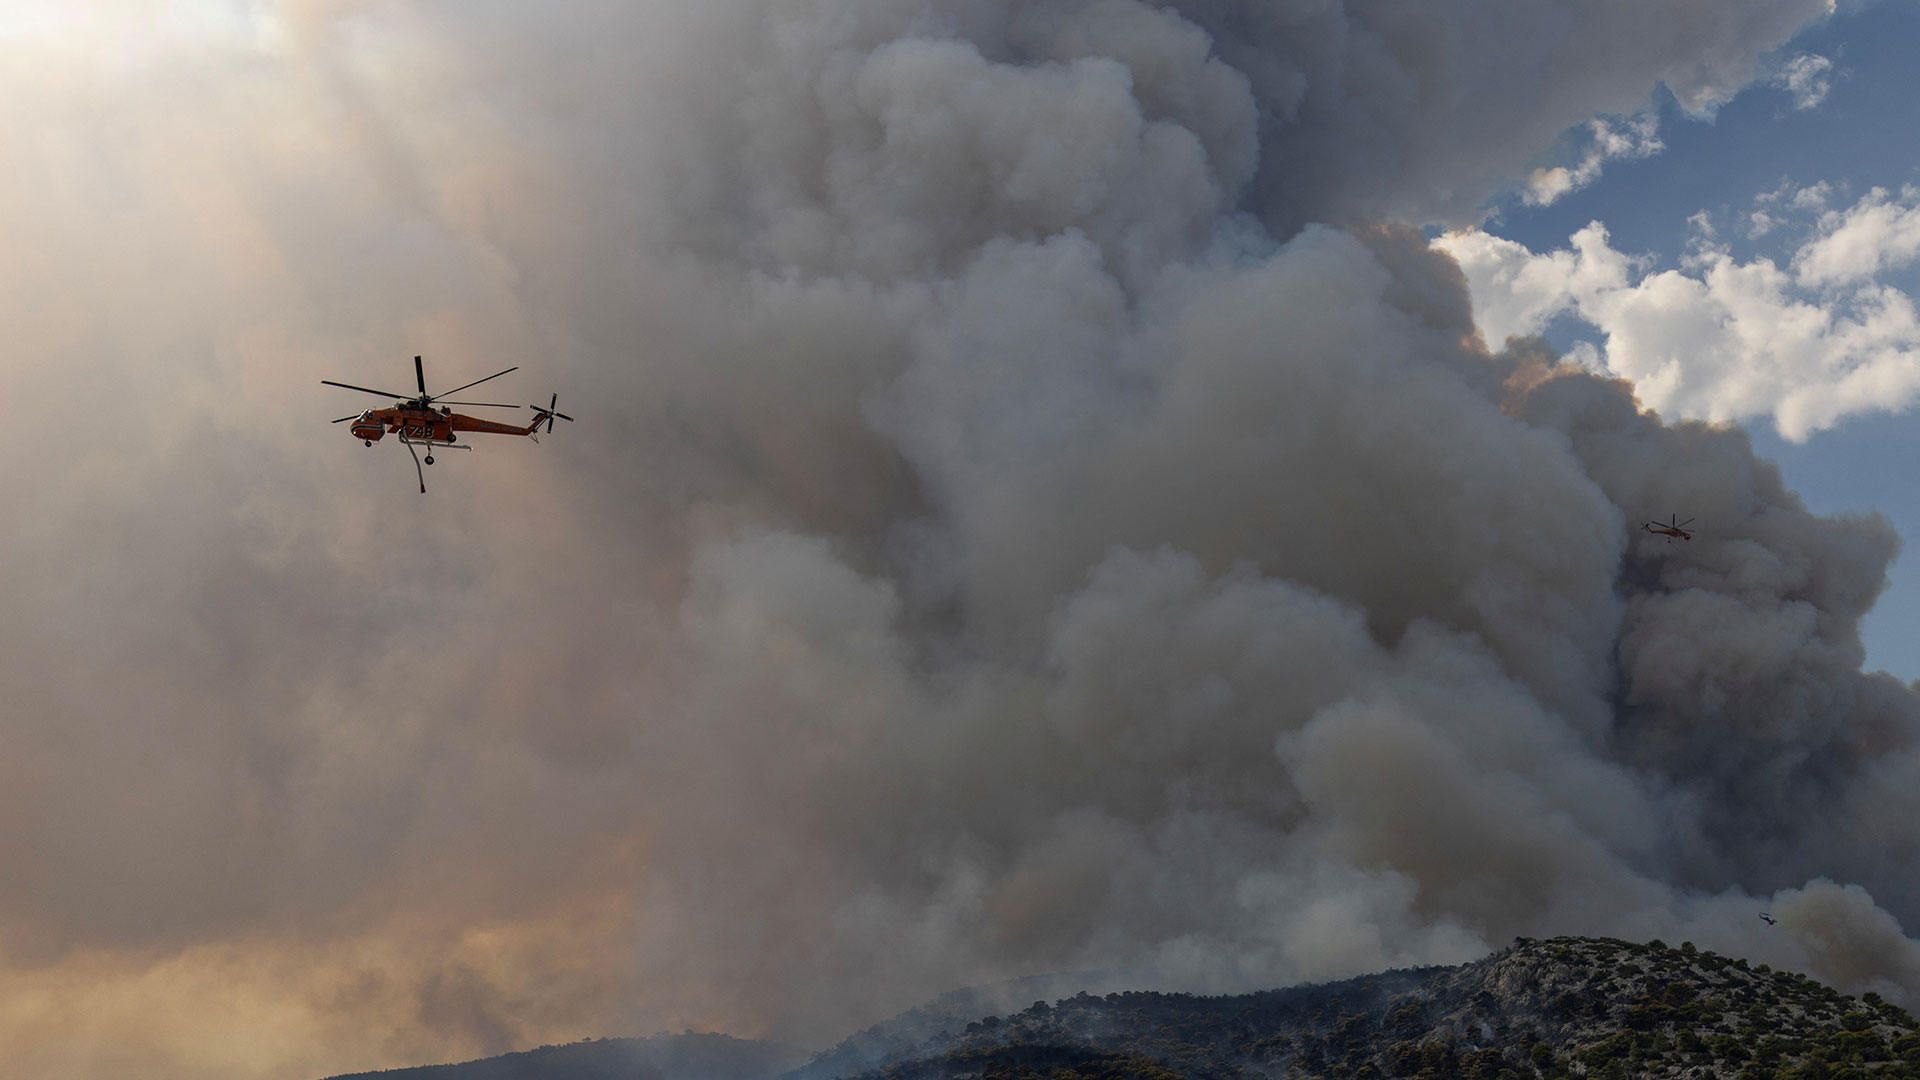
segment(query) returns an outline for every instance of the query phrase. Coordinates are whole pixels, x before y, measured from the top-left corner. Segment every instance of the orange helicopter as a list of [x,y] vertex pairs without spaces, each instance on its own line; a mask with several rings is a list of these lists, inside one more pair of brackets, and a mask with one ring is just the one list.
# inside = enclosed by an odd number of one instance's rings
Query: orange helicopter
[[1670,542],[1676,538],[1690,541],[1691,533],[1684,528],[1696,519],[1691,518],[1684,522],[1677,522],[1677,515],[1670,515],[1670,522],[1664,524],[1657,521],[1643,522],[1643,530],[1652,534],[1666,536]]
[[427,446],[424,464],[434,464],[434,449],[472,449],[456,441],[459,432],[474,432],[525,436],[537,442],[537,434],[543,422],[551,433],[555,418],[573,421],[572,417],[557,412],[557,393],[552,396],[549,406],[526,406],[536,411],[532,422],[524,427],[454,413],[448,406],[520,408],[516,405],[444,401],[448,396],[516,370],[516,366],[434,396],[427,393],[421,356],[414,357],[419,395],[414,397],[322,379],[323,384],[395,399],[400,404],[340,418],[331,423],[354,421],[349,431],[370,447],[388,432],[394,433],[414,457],[422,494],[426,491],[420,456],[413,447]]

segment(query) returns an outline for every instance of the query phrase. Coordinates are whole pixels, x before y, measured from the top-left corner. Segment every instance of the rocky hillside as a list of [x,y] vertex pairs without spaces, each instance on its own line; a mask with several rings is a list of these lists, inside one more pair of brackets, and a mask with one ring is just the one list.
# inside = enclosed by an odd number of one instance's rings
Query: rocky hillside
[[[667,1040],[603,1040],[460,1065],[377,1074],[381,1080],[765,1080],[1238,1080],[1324,1077],[1345,1080],[1550,1080],[1557,1077],[1666,1078],[1693,1080],[1920,1080],[1920,1031],[1910,1015],[1870,994],[1855,1000],[1807,978],[1681,946],[1583,938],[1529,940],[1468,966],[1391,972],[1334,983],[1223,997],[1137,992],[1057,997],[1059,980],[1027,980],[952,994],[856,1035],[798,1068],[773,1048],[718,1036],[682,1036]],[[1025,1008],[983,1014],[982,1007],[1041,996]]]
[[1469,966],[1386,973],[1330,984],[1227,997],[1142,993],[1078,996],[968,1023],[960,1030],[934,1033],[911,1051],[894,1050],[877,1063],[865,1032],[797,1071],[794,1080],[857,1076],[867,1080],[1092,1080],[1255,1077],[1410,1078],[1663,1077],[1690,1079],[1920,1077],[1920,1039],[1911,1016],[1871,995],[1857,1001],[1806,978],[1693,949],[1601,939],[1529,940]]

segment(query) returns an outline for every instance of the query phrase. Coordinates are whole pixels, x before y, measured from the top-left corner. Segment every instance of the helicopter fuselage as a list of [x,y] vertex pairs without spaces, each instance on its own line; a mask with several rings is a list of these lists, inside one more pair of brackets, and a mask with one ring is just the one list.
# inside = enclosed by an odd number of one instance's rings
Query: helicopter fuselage
[[390,408],[369,410],[353,421],[349,429],[354,437],[371,444],[391,432],[406,441],[421,443],[454,443],[459,432],[471,432],[531,436],[538,427],[539,421],[523,426],[505,424],[453,412],[448,409],[420,408],[409,405]]

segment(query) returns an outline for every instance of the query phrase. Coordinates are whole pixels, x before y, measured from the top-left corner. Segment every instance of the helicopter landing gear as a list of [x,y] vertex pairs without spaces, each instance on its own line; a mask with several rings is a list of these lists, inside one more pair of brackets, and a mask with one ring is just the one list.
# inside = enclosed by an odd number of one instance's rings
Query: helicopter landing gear
[[425,465],[431,465],[435,462],[433,457],[430,453],[425,456],[424,461]]
[[365,440],[364,442],[365,446],[370,447],[374,444],[371,440]]

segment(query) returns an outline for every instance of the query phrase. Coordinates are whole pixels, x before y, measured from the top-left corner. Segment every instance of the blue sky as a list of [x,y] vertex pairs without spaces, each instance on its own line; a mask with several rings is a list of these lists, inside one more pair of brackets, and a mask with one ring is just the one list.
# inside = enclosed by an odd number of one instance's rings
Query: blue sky
[[[1920,33],[1920,4],[1903,1],[1843,7],[1841,12],[1804,32],[1779,54],[1782,63],[1797,56],[1825,57],[1829,90],[1820,102],[1801,109],[1785,84],[1757,83],[1706,117],[1690,116],[1663,90],[1655,100],[1661,151],[1639,158],[1608,161],[1599,179],[1542,207],[1516,196],[1500,201],[1484,230],[1539,254],[1567,248],[1572,235],[1594,221],[1604,224],[1614,251],[1651,258],[1647,273],[1686,268],[1689,251],[1703,239],[1694,217],[1704,212],[1715,242],[1738,264],[1765,258],[1787,267],[1801,233],[1782,227],[1754,236],[1749,214],[1783,201],[1765,202],[1768,193],[1804,191],[1828,184],[1827,208],[1847,209],[1878,186],[1897,198],[1902,186],[1920,183],[1920,142],[1913,123],[1914,101],[1920,97],[1920,73],[1911,62]],[[1920,553],[1920,494],[1916,494],[1914,464],[1920,461],[1920,424],[1910,408],[1899,413],[1857,412],[1796,442],[1783,438],[1767,415],[1742,419],[1759,453],[1778,462],[1789,484],[1819,513],[1876,509],[1892,520],[1909,545],[1890,573],[1891,585],[1864,625],[1869,666],[1912,680],[1920,676]],[[1548,324],[1547,335],[1563,348],[1599,336],[1592,324],[1562,315]],[[1879,274],[1876,281],[1911,296],[1920,291],[1920,274],[1910,261]],[[1566,150],[1578,152],[1578,134]]]

